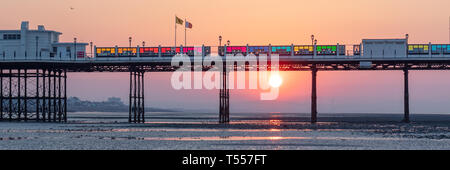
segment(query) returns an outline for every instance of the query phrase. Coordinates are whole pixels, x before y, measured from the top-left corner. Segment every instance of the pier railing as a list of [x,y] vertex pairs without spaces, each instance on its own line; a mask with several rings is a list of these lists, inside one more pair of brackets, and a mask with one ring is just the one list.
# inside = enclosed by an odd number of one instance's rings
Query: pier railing
[[310,45],[264,45],[258,45],[222,46],[207,46],[203,45],[199,46],[175,47],[162,46],[154,47],[117,47],[94,47],[94,53],[84,54],[80,56],[76,55],[50,55],[44,56],[40,54],[37,56],[27,56],[27,52],[23,55],[17,55],[17,52],[12,53],[0,52],[0,60],[5,61],[98,61],[137,61],[169,59],[176,55],[183,54],[192,57],[199,55],[203,57],[212,55],[225,56],[223,55],[232,56],[241,55],[245,56],[254,54],[257,58],[260,55],[277,55],[282,59],[373,59],[400,59],[435,58],[450,58],[450,44],[408,44],[406,48],[406,55],[388,54],[384,55],[384,49],[382,55],[372,55],[372,53],[364,54],[362,44]]

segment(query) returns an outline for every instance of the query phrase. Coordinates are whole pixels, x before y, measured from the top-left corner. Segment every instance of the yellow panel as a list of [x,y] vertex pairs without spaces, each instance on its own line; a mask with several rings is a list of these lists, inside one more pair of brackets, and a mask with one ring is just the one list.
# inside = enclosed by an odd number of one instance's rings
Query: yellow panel
[[111,49],[111,53],[115,53],[115,49],[113,49],[115,48]]
[[424,46],[424,50],[428,50],[428,46]]
[[419,48],[423,48],[423,45],[419,45]]
[[413,46],[410,45],[409,48],[410,52],[411,51],[414,49]]

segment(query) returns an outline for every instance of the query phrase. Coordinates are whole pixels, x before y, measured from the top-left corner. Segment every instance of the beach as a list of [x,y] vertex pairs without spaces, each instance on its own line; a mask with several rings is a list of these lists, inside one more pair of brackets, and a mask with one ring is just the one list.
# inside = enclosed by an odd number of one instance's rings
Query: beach
[[450,115],[440,114],[411,114],[411,123],[401,123],[402,114],[319,114],[318,123],[314,124],[309,123],[309,114],[291,113],[246,113],[232,114],[230,124],[218,124],[218,114],[212,113],[155,112],[146,113],[146,123],[140,124],[127,123],[129,113],[74,112],[76,113],[68,113],[68,123],[14,122],[0,121],[0,149],[5,150],[25,149],[37,150],[41,149],[60,150],[164,150],[318,150],[436,150],[450,150]]

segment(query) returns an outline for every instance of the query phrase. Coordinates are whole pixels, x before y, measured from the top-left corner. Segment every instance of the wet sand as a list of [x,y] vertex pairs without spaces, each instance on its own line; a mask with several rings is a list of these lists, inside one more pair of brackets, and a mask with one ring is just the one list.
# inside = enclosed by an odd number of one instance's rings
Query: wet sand
[[128,113],[69,113],[69,123],[44,123],[30,122],[26,123],[10,122],[0,122],[0,149],[140,149],[154,149],[158,150],[187,149],[217,150],[230,149],[284,150],[335,149],[341,150],[380,149],[429,149],[446,150],[450,149],[450,115],[424,114],[411,114],[412,124],[401,123],[402,114],[320,114],[318,124],[310,124],[308,114],[281,114],[277,113],[263,114],[234,114],[229,124],[217,124],[217,114],[205,113],[147,113],[145,124],[127,124]]

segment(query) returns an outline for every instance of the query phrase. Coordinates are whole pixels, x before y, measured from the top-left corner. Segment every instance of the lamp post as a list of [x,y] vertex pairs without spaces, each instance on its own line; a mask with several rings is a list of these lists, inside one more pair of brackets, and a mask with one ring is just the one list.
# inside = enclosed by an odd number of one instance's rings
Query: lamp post
[[142,42],[142,47],[145,47],[145,41]]
[[230,40],[227,40],[227,46],[230,46]]
[[219,36],[219,46],[221,46],[222,36]]
[[[405,34],[406,44],[406,50],[408,50],[408,44],[409,34]],[[408,57],[408,51],[406,51],[406,57]],[[431,48],[430,46],[429,48]]]
[[36,41],[36,58],[38,58],[38,43],[39,37],[37,36],[35,37]]
[[90,45],[91,57],[92,59],[94,55],[93,54],[93,42],[91,40]]
[[77,39],[75,36],[74,41],[74,58],[75,60],[77,56],[76,53],[77,55],[76,47]]
[[129,37],[129,47],[131,48],[132,37]]
[[314,39],[315,41],[314,35],[311,35],[312,45],[314,45]]
[[317,55],[318,55],[317,48],[317,39],[314,39],[313,47],[313,51],[314,51],[313,57]]

